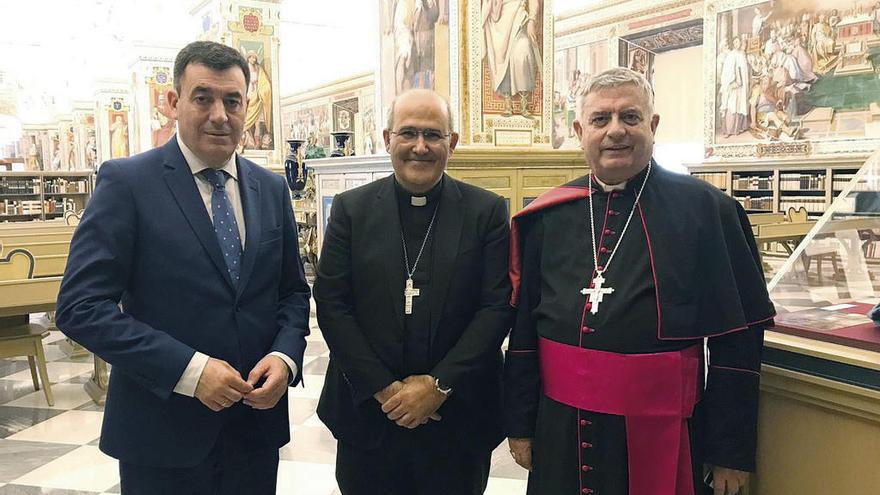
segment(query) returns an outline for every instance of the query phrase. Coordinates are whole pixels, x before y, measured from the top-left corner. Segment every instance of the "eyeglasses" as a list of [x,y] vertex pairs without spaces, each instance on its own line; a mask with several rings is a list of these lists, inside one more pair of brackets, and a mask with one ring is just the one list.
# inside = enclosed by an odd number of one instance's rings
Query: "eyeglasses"
[[414,142],[418,140],[419,134],[423,137],[425,142],[429,144],[437,144],[443,141],[451,135],[448,133],[444,133],[440,130],[434,129],[403,128],[398,131],[390,131],[391,134],[399,137],[403,142]]

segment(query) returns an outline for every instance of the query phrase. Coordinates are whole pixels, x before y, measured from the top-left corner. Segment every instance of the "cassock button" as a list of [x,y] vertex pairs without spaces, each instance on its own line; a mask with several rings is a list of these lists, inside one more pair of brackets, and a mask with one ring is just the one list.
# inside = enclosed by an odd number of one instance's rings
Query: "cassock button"
[[602,246],[599,251],[604,254],[608,252],[608,248],[604,246]]
[[620,193],[618,192],[613,192],[612,194],[612,198],[618,198],[620,197]]
[[580,423],[580,426],[586,426],[590,423],[586,420],[584,419],[581,419],[579,423]]
[[581,491],[582,494],[586,494],[587,495],[592,494],[595,492],[591,489],[587,488],[583,488]]
[[592,329],[587,326],[582,326],[581,331],[584,333],[592,333],[593,331]]
[[604,271],[604,266],[600,266],[602,265],[596,267],[597,272],[598,271]]
[[582,471],[585,472],[589,471],[593,468],[590,466],[586,465],[582,465],[581,468]]
[[605,229],[604,231],[604,235],[609,236],[614,234],[614,232],[610,229]]
[[608,210],[608,215],[613,216],[617,215],[619,213],[615,210]]
[[593,305],[589,302],[587,302],[585,306],[586,310],[589,311],[591,310],[592,306]]
[[592,444],[587,442],[583,442],[582,441],[581,446],[583,449],[587,449],[592,447]]

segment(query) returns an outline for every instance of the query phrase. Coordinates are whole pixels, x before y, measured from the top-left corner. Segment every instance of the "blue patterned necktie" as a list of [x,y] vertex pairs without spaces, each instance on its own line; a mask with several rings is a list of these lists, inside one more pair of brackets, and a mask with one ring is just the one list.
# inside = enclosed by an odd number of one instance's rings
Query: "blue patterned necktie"
[[211,207],[214,230],[221,248],[228,271],[233,282],[236,286],[239,281],[242,250],[240,234],[234,212],[230,201],[226,193],[225,186],[227,175],[226,171],[209,168],[200,172],[205,179],[212,185],[213,189],[211,201]]

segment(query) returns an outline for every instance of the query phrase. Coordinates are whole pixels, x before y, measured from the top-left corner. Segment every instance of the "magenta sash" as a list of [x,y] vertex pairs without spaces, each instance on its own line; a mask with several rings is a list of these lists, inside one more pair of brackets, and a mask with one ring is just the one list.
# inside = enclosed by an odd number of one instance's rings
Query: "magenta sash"
[[622,354],[586,349],[540,338],[539,352],[544,393],[549,398],[579,409],[625,417],[629,468],[629,493],[635,495],[693,495],[694,491],[689,440],[686,419],[690,417],[699,398],[698,384],[702,346],[696,345],[681,351],[647,354]]

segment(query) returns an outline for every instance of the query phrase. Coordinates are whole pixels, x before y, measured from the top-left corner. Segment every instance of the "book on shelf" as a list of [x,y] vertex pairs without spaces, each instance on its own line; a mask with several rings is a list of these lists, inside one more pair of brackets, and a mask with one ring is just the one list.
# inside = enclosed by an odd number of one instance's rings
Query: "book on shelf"
[[760,197],[740,196],[736,196],[735,199],[741,203],[744,209],[749,210],[772,210],[773,204],[772,197],[764,196]]
[[39,180],[34,178],[2,178],[0,181],[0,195],[31,195],[40,193],[40,187]]
[[770,190],[773,186],[773,177],[755,176],[739,176],[733,178],[733,189],[742,190]]
[[784,213],[791,207],[798,209],[803,206],[809,213],[824,213],[826,209],[826,203],[824,198],[806,198],[799,196],[780,196],[779,210]]
[[780,190],[801,190],[824,191],[825,187],[825,174],[795,173],[784,173],[780,175]]
[[692,174],[694,177],[704,181],[720,189],[727,189],[727,172],[700,172]]

